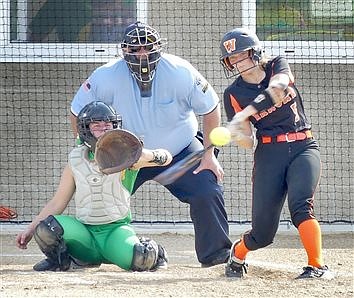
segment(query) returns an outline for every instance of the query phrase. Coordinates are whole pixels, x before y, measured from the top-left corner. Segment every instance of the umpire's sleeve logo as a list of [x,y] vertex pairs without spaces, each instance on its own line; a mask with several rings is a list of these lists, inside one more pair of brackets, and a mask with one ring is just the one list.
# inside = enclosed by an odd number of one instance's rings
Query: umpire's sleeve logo
[[196,86],[200,88],[203,93],[205,93],[207,90],[209,85],[207,81],[203,78],[199,77],[197,77],[195,81]]
[[89,81],[87,79],[82,85],[83,89],[87,92],[89,92],[91,88],[91,85]]
[[234,50],[235,52],[236,46],[236,40],[237,39],[233,38],[232,39],[225,41],[223,44],[224,47],[229,54],[233,52]]

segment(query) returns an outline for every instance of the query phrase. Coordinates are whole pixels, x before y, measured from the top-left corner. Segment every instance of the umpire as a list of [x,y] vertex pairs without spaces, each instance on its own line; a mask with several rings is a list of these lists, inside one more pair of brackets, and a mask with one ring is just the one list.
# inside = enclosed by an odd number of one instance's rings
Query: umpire
[[[187,61],[173,55],[162,53],[164,42],[157,31],[153,28],[137,21],[126,28],[123,42],[121,44],[123,55],[120,59],[97,68],[82,85],[71,103],[72,123],[76,123],[76,117],[83,106],[97,99],[111,105],[119,111],[123,119],[123,128],[132,132],[143,140],[145,147],[150,149],[163,148],[169,150],[174,157],[172,163],[166,167],[153,167],[140,170],[134,186],[133,193],[146,181],[151,180],[167,168],[191,153],[203,148],[202,142],[196,137],[198,133],[198,123],[196,115],[202,116],[204,135],[209,136],[210,131],[215,127],[220,125],[220,114],[219,99],[215,91],[201,74]],[[223,190],[219,183],[222,179],[224,172],[211,149],[204,156],[200,163],[171,184],[165,186],[170,192],[182,202],[190,205],[190,215],[194,226],[195,236],[195,246],[197,257],[203,268],[227,262],[231,245],[227,217],[224,205]],[[204,148],[210,144],[210,140],[207,136],[204,141]]]

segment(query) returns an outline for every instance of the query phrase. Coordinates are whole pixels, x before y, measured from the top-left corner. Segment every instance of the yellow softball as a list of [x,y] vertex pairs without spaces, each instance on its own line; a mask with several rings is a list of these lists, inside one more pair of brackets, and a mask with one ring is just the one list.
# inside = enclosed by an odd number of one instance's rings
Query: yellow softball
[[231,134],[229,130],[225,127],[215,127],[210,133],[209,138],[213,145],[218,146],[223,146],[227,144],[231,141]]

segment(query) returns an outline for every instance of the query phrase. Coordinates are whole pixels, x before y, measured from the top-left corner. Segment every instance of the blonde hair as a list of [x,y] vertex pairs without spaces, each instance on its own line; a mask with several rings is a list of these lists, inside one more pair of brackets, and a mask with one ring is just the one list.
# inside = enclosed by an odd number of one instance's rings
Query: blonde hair
[[262,57],[259,62],[259,66],[264,70],[265,70],[265,66],[271,59],[271,57],[270,56],[265,54],[264,52],[262,56]]

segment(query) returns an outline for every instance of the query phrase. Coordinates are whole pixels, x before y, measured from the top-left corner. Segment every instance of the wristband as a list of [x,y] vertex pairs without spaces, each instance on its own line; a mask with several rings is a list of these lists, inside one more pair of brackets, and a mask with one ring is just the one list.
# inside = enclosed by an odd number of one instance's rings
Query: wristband
[[269,109],[270,108],[275,104],[271,96],[267,90],[268,89],[266,89],[253,100],[254,101],[250,103],[257,111],[258,112]]
[[167,153],[162,150],[154,150],[152,151],[153,155],[153,159],[149,162],[152,163],[154,163],[160,166],[164,165],[166,162],[168,158]]

